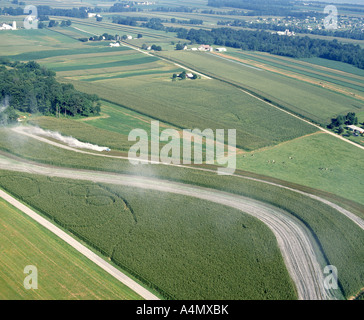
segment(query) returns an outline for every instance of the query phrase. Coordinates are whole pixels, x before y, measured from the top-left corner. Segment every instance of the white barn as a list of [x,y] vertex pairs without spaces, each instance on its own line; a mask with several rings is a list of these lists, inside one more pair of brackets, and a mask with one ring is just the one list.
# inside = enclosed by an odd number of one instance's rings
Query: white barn
[[354,125],[348,125],[347,128],[355,132],[356,131],[360,133],[361,134],[363,134],[364,133],[364,129],[361,128]]

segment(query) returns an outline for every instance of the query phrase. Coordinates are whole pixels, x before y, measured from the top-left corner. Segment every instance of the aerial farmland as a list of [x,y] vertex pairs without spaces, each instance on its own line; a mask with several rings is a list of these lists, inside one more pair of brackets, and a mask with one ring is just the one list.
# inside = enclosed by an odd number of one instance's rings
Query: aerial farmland
[[[336,4],[338,23],[335,30],[327,25],[326,3],[293,1],[230,1],[220,0],[136,2],[132,1],[16,1],[0,0],[0,137],[0,300],[121,300],[199,300],[359,300],[363,298],[364,276],[364,39],[363,34],[364,6],[357,3]],[[56,277],[66,268],[68,273],[60,279]]]

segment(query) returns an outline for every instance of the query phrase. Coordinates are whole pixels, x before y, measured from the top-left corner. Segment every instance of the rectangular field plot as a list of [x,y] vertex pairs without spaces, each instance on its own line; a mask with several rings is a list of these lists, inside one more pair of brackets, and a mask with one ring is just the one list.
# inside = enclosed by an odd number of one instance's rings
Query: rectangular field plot
[[[68,229],[102,252],[119,266],[141,279],[151,287],[157,287],[166,298],[183,299],[296,299],[295,289],[290,279],[273,234],[268,227],[256,219],[237,210],[188,197],[132,188],[105,185],[54,178],[39,177],[0,172],[1,184],[12,190],[18,184],[16,195],[42,210]],[[145,202],[141,202],[140,193],[141,191]],[[38,187],[34,189],[34,182]]]
[[[172,81],[170,77],[164,76],[160,79],[145,75],[131,78],[106,80],[94,82],[71,82],[80,90],[91,93],[95,93],[106,100],[122,105],[148,116],[177,127],[191,129],[198,128],[202,130],[207,128],[216,129],[237,129],[237,146],[247,150],[251,150],[265,146],[275,144],[317,131],[314,127],[266,104],[246,94],[238,89],[218,82],[214,80],[200,80]],[[143,91],[143,95],[138,94]]]
[[[38,299],[81,300],[120,299],[124,300],[141,299],[138,295],[106,273],[82,255],[32,220],[0,198],[0,248],[2,253],[0,257],[1,266],[0,275],[0,300],[6,299],[23,300]],[[25,290],[23,283],[25,276],[23,270],[28,265],[37,266],[39,279],[37,290]]]
[[206,54],[191,52],[169,52],[168,55],[181,62],[207,73],[240,85],[245,88],[263,96],[302,116],[324,124],[330,122],[331,117],[337,114],[354,111],[359,111],[363,106],[363,101],[359,100],[354,97],[344,95],[324,88],[320,86],[289,77],[282,74],[278,74],[268,71],[259,71],[249,66],[239,65],[234,61],[228,61],[212,54]]

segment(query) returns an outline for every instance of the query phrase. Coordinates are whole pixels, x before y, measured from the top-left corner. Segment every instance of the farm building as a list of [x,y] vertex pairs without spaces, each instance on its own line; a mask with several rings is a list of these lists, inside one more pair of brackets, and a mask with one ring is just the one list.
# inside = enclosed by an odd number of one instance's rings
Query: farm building
[[17,30],[17,28],[16,21],[14,21],[12,25],[13,26],[4,23],[0,25],[0,30]]
[[364,129],[361,128],[354,125],[349,125],[346,127],[352,131],[357,132],[361,134],[364,134]]
[[282,36],[293,36],[296,34],[292,31],[293,32],[289,31],[289,29],[284,30],[286,31],[279,31],[275,33]]
[[219,52],[225,52],[228,50],[225,48],[216,48],[216,51]]
[[206,51],[204,52],[211,51],[209,52],[213,51],[213,48],[209,45],[202,45],[197,49],[200,51]]
[[120,43],[117,42],[113,43],[113,42],[108,45],[111,47],[120,47]]

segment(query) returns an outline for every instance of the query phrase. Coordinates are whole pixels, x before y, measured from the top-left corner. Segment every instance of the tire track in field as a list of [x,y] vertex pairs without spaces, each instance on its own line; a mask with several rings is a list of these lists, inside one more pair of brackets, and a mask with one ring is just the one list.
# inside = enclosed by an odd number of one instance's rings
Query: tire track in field
[[[300,299],[310,300],[331,299],[335,298],[334,294],[324,289],[324,274],[318,261],[322,258],[315,248],[315,243],[306,227],[295,218],[283,210],[268,204],[237,195],[211,189],[151,178],[140,177],[120,174],[113,174],[102,172],[59,168],[41,165],[35,165],[2,157],[0,157],[0,169],[34,174],[46,176],[88,181],[132,187],[193,197],[234,208],[253,216],[267,225],[274,234],[288,271],[295,284]],[[51,223],[45,220],[47,227],[82,253],[109,272],[110,268],[105,261],[80,246],[74,238],[70,239],[68,235],[59,233]],[[119,276],[122,282],[144,297],[155,298],[145,293],[130,280]],[[21,210],[30,213],[24,205]],[[41,220],[32,213],[31,217]],[[115,275],[115,269],[110,273]]]

